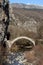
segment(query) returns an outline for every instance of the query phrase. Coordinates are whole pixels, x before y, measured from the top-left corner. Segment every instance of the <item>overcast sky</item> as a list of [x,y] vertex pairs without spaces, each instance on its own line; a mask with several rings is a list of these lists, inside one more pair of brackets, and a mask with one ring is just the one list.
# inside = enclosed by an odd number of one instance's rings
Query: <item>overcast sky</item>
[[43,0],[9,0],[11,4],[12,3],[21,3],[28,4],[32,4],[43,5]]

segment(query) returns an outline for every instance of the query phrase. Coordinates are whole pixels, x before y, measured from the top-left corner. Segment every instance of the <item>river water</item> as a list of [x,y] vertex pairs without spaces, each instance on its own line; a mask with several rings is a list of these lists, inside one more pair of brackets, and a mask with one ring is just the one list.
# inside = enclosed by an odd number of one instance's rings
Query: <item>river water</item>
[[36,65],[34,64],[33,64],[27,61],[27,58],[26,60],[24,52],[13,52],[15,53],[12,52],[11,54],[11,51],[8,55],[6,60],[4,64],[2,65]]

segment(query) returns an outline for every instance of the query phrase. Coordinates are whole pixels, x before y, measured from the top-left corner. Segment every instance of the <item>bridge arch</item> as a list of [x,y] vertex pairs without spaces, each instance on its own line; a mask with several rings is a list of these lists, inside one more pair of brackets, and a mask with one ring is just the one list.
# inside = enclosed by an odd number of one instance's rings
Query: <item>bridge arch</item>
[[25,39],[28,40],[33,43],[34,47],[35,45],[35,41],[31,38],[25,36],[22,36],[18,37],[13,40],[8,42],[9,47],[10,47],[17,41],[21,39]]

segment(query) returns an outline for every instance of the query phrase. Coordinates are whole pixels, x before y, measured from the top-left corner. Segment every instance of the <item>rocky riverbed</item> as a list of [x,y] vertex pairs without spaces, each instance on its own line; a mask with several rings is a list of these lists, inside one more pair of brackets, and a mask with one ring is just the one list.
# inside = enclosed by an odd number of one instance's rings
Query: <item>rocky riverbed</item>
[[38,44],[38,45],[33,48],[34,49],[28,50],[17,52],[10,52],[7,57],[7,58],[3,64],[6,65],[43,65],[43,45],[42,44]]

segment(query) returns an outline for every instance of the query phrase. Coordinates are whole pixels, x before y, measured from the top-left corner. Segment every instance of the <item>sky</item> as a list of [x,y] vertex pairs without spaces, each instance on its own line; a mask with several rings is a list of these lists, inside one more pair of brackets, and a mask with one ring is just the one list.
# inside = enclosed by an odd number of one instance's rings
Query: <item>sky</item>
[[11,4],[12,3],[19,3],[28,4],[32,4],[43,5],[43,0],[9,0]]

